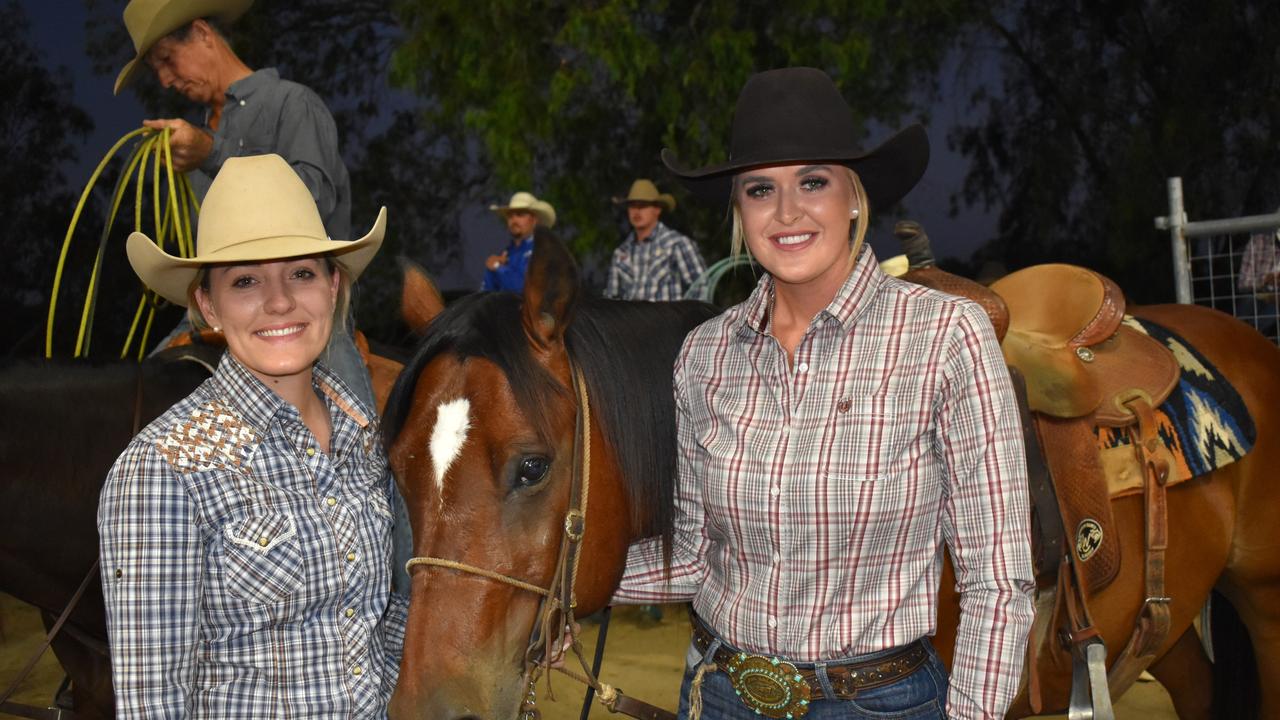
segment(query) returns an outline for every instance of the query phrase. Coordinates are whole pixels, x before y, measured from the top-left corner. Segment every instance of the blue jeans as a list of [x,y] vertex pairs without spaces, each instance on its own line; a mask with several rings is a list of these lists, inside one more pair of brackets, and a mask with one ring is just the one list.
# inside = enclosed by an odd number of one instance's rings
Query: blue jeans
[[[870,720],[901,720],[946,719],[945,707],[948,688],[948,677],[944,666],[927,640],[928,659],[912,673],[887,685],[859,692],[852,700],[818,700],[811,703],[803,720],[865,719]],[[758,720],[762,718],[736,695],[728,675],[721,671],[704,674],[701,689],[703,720]],[[691,685],[697,668],[687,665],[681,689],[678,719],[687,720]],[[893,650],[857,658],[860,661],[891,654]],[[827,666],[844,664],[831,661]],[[824,672],[817,667],[820,677]]]

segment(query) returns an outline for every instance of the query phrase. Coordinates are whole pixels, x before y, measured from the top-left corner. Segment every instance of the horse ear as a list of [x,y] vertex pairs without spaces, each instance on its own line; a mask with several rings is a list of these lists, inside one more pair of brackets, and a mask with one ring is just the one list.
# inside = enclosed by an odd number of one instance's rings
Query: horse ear
[[444,307],[443,297],[424,269],[416,263],[402,256],[398,259],[402,269],[403,282],[401,312],[406,325],[416,334],[422,334],[433,319],[443,311]]
[[568,325],[578,290],[578,276],[576,264],[564,244],[549,230],[539,227],[535,231],[532,258],[527,272],[523,298],[522,322],[527,336],[538,346],[546,347],[562,341]]

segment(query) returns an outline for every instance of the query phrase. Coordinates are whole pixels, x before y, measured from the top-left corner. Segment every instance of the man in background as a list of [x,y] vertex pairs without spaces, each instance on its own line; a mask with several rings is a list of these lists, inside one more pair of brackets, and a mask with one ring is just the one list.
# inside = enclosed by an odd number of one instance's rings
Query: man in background
[[664,301],[681,299],[688,288],[705,270],[705,264],[692,240],[661,222],[661,213],[673,211],[676,203],[672,195],[659,192],[655,184],[647,179],[636,179],[625,198],[614,197],[614,204],[626,204],[628,220],[632,229],[613,254],[604,297],[629,300]]
[[540,200],[531,193],[521,191],[514,194],[506,206],[492,205],[488,208],[503,219],[512,240],[501,254],[490,255],[485,262],[486,269],[481,290],[486,291],[507,291],[519,293],[523,291],[526,271],[533,251],[534,233],[539,224],[549,229],[554,226],[556,218],[554,208],[547,202]]
[[[136,54],[119,73],[113,90],[117,94],[136,77],[140,68],[149,67],[162,87],[176,92],[204,108],[204,121],[199,127],[183,119],[146,119],[142,125],[158,130],[168,127],[174,170],[187,173],[198,199],[202,199],[227,158],[275,153],[282,157],[304,182],[316,202],[327,234],[334,240],[351,240],[351,191],[348,171],[339,151],[336,123],[328,108],[315,92],[300,84],[282,79],[274,68],[252,70],[238,56],[226,38],[224,29],[247,12],[254,0],[131,0],[122,15]],[[320,358],[374,414],[377,406],[368,370],[352,336],[353,324],[349,316],[345,331],[335,331]],[[411,533],[403,502],[396,493],[393,572],[396,591],[408,594],[408,577],[403,566],[412,553]],[[192,330],[185,318],[157,347],[161,349]]]

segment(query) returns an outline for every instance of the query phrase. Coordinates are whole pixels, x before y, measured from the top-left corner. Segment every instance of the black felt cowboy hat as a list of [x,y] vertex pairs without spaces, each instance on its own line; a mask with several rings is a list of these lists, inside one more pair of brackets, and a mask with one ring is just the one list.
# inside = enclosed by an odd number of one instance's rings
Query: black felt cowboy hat
[[743,87],[734,110],[728,161],[694,169],[682,164],[670,149],[662,150],[662,160],[695,194],[721,204],[729,198],[733,174],[745,168],[804,162],[838,163],[852,168],[861,179],[873,207],[882,208],[891,205],[909,192],[922,176],[929,160],[929,143],[923,127],[913,124],[866,152],[855,142],[858,132],[850,107],[826,72],[813,68],[796,67],[766,71],[752,76]]

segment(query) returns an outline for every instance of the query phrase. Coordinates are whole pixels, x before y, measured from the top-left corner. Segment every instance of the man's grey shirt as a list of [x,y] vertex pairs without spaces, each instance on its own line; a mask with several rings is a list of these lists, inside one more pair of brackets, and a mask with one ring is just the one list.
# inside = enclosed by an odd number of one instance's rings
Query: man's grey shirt
[[274,67],[260,70],[230,85],[218,129],[213,132],[213,149],[198,171],[190,173],[192,185],[201,201],[214,177],[228,158],[275,153],[281,155],[300,176],[313,195],[330,239],[351,240],[351,190],[348,172],[339,152],[337,132],[333,116],[318,95],[308,87],[280,78]]

